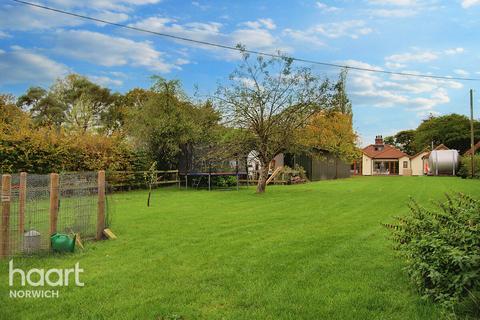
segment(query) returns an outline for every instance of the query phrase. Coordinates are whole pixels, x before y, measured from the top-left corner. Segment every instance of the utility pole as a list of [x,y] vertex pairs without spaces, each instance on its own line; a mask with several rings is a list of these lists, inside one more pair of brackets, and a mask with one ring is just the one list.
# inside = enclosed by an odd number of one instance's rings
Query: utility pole
[[473,103],[473,89],[470,89],[470,119],[471,139],[471,175],[473,179],[475,175],[474,151],[474,144],[475,146],[474,137],[474,122]]

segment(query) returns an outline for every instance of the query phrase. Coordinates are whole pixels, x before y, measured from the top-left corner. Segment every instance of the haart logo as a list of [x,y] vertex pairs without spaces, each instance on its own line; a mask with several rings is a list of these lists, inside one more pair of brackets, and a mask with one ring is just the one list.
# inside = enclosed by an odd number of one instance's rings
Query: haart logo
[[[12,287],[18,283],[23,287],[27,285],[34,287],[49,287],[68,286],[72,284],[76,286],[82,287],[85,285],[80,279],[80,274],[84,271],[77,262],[73,268],[65,269],[58,269],[54,268],[45,270],[34,268],[27,271],[14,267],[14,263],[12,259],[9,262],[9,286]],[[10,298],[51,298],[59,296],[59,291],[50,289],[48,290],[10,290]]]

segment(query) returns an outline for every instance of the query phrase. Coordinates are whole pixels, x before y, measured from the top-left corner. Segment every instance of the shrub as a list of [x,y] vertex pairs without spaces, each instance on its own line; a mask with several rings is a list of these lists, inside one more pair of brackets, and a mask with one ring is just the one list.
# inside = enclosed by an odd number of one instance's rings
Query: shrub
[[412,281],[423,295],[450,308],[461,302],[470,298],[476,302],[474,292],[478,291],[480,282],[480,202],[464,194],[456,194],[452,196],[447,195],[447,202],[437,204],[436,209],[430,210],[417,204],[413,199],[410,203],[410,215],[397,219],[396,224],[386,225],[392,230],[395,247],[406,262],[406,269]]
[[[463,178],[469,178],[472,176],[471,173],[472,172],[471,167],[471,156],[464,156],[461,161],[460,166],[460,168],[457,174],[459,176]],[[474,158],[475,175],[473,176],[476,178],[480,178],[480,155],[475,155]]]
[[211,182],[212,186],[221,188],[225,188],[232,187],[237,185],[237,180],[236,176],[214,176],[211,178]]

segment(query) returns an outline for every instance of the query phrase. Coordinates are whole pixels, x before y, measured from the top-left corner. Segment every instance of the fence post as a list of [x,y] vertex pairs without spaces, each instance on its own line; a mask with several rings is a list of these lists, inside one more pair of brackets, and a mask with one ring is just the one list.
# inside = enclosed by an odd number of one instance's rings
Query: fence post
[[25,172],[21,172],[20,175],[19,196],[19,209],[18,213],[19,215],[18,220],[19,221],[18,232],[20,233],[20,237],[22,237],[25,230],[25,217],[26,199],[27,177],[27,173]]
[[98,204],[97,221],[97,225],[96,240],[101,240],[103,236],[103,231],[105,228],[105,185],[106,187],[105,178],[105,171],[102,170],[98,172]]
[[57,232],[58,209],[59,199],[59,175],[56,173],[51,173],[50,176],[50,236]]
[[7,175],[2,175],[2,188],[1,195],[2,213],[0,231],[0,258],[7,257],[9,253],[8,254],[9,246],[9,227],[11,196],[11,175],[5,174]]

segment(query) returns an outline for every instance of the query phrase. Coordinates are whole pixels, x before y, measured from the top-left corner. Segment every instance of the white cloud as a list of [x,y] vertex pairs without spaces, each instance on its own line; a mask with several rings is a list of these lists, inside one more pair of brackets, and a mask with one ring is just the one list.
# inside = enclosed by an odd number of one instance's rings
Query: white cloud
[[162,0],[85,0],[81,1],[75,0],[50,0],[46,2],[49,3],[66,8],[92,8],[104,10],[125,11],[130,11],[135,6],[154,4],[158,3]]
[[9,34],[0,30],[0,39],[9,38],[11,37]]
[[367,9],[366,12],[373,16],[385,18],[402,18],[414,16],[418,14],[423,11],[434,10],[439,8],[436,0],[369,0],[368,2],[374,9]]
[[386,67],[390,69],[396,69],[405,68],[406,66],[407,65],[397,62],[395,62],[387,61],[385,64]]
[[388,18],[401,18],[413,16],[419,13],[419,11],[415,9],[404,9],[395,8],[391,9],[374,9],[368,10],[368,13],[374,16]]
[[325,44],[324,40],[316,35],[312,32],[307,30],[307,31],[296,30],[288,29],[284,29],[283,31],[283,35],[292,39],[295,41],[310,45],[317,46],[315,47],[324,46]]
[[182,24],[178,23],[175,19],[160,17],[150,17],[132,24],[131,26],[142,28],[154,31],[168,33],[177,36],[191,38],[202,41],[209,41],[215,39],[221,35],[220,31],[222,24],[215,22],[194,22]]
[[332,12],[336,12],[340,10],[340,8],[334,6],[330,6],[322,2],[317,1],[316,3],[316,7],[320,9],[323,12],[331,13]]
[[463,0],[461,3],[461,4],[463,8],[468,8],[476,5],[480,5],[480,0]]
[[[287,51],[290,49],[283,45],[278,38],[274,36],[271,32],[276,26],[273,20],[266,18],[253,21],[244,22],[239,24],[240,27],[230,32],[222,32],[222,23],[212,22],[193,22],[181,24],[177,20],[163,17],[150,17],[130,25],[133,26],[170,34],[181,37],[189,38],[201,41],[226,44],[227,45],[234,46],[239,43],[245,45],[248,49],[261,50],[272,52],[279,50]],[[239,54],[200,44],[188,44],[191,46],[217,52],[221,57],[229,59],[240,58]],[[180,42],[185,45],[185,42]]]
[[255,21],[247,21],[240,24],[241,26],[245,26],[252,29],[256,29],[265,28],[269,30],[273,30],[277,27],[276,26],[272,19],[268,18],[262,18],[264,19],[259,19]]
[[207,5],[202,4],[198,1],[192,1],[192,5],[204,11],[205,10],[206,10],[210,7]]
[[48,84],[56,79],[65,75],[69,72],[68,68],[64,65],[56,62],[43,55],[33,52],[18,46],[12,46],[8,52],[6,51],[0,50],[0,75],[0,85],[22,84],[35,85]]
[[438,55],[436,53],[429,51],[418,51],[411,53],[411,52],[399,54],[395,54],[387,57],[385,58],[386,62],[396,63],[419,62],[429,62],[438,59]]
[[56,32],[54,52],[60,54],[74,58],[87,61],[91,63],[109,67],[130,65],[132,66],[143,67],[153,71],[167,73],[174,69],[179,69],[178,65],[165,61],[164,53],[158,51],[153,47],[151,42],[146,41],[138,42],[128,39],[120,37],[114,37],[100,33],[83,30],[77,30],[63,31],[65,30]]
[[[18,4],[2,4],[0,7],[0,27],[9,30],[18,30],[22,31],[31,30],[41,30],[62,27],[74,27],[89,23],[95,23],[39,8]],[[162,0],[84,0],[80,1],[76,0],[45,0],[40,3],[61,9],[74,10],[81,14],[89,15],[104,20],[110,21],[116,23],[125,21],[129,19],[127,12],[132,12],[136,6],[159,3]]]
[[469,74],[469,72],[465,70],[461,69],[455,69],[453,72],[458,75],[461,76],[468,76]]
[[[371,106],[379,108],[402,108],[407,111],[414,111],[419,116],[425,112],[435,112],[436,107],[450,102],[448,90],[464,88],[462,84],[453,80],[449,80],[426,78],[416,78],[397,75],[385,75],[351,70],[348,75],[347,84],[353,103],[360,106]],[[367,68],[377,70],[382,70],[382,67],[371,65],[360,61],[350,60],[340,62],[340,63],[356,67]],[[410,73],[419,74],[415,71],[406,71]]]
[[327,37],[332,38],[349,37],[353,39],[357,39],[361,36],[371,33],[374,29],[369,28],[363,20],[348,20],[346,21],[329,23],[316,25],[313,29],[313,31],[322,34]]
[[325,46],[324,38],[335,38],[348,37],[353,39],[357,39],[361,36],[367,35],[374,30],[368,27],[364,21],[360,20],[346,20],[348,21],[329,23],[315,25],[305,30],[285,29],[283,31],[283,35],[296,41],[315,46]]
[[92,81],[102,86],[106,87],[115,86],[117,87],[122,85],[123,83],[123,81],[118,79],[113,79],[109,77],[105,76],[99,76],[91,75],[87,77]]
[[458,48],[453,48],[444,50],[444,53],[447,55],[453,55],[460,54],[465,52],[465,49],[461,47],[456,47]]
[[54,13],[38,8],[29,7],[20,5],[13,5],[5,4],[0,7],[0,28],[7,30],[18,30],[22,31],[31,30],[39,30],[67,26],[76,26],[81,25],[84,21],[61,14]]
[[123,22],[129,19],[129,16],[125,13],[121,12],[103,11],[104,12],[99,12],[92,15],[96,18],[110,22],[119,23],[119,22]]
[[372,4],[381,5],[385,5],[404,6],[411,6],[419,4],[417,0],[370,0],[368,1]]

